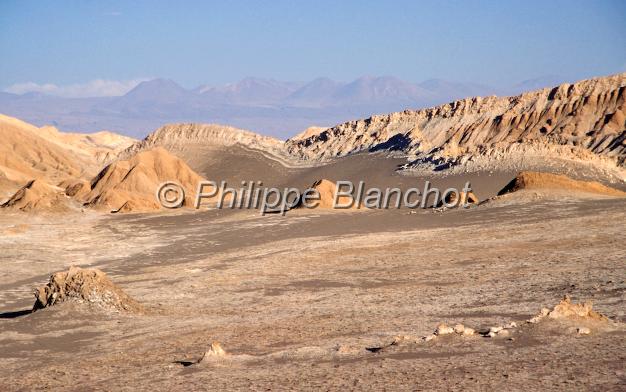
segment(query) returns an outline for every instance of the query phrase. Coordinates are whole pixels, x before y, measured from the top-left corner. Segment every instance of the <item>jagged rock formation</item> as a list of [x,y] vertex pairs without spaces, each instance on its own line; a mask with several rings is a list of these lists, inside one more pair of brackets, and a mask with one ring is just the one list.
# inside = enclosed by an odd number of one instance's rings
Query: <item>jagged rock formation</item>
[[62,188],[67,196],[72,197],[78,200],[82,199],[89,193],[91,189],[91,185],[89,181],[81,179],[68,179],[58,184],[58,187]]
[[198,183],[203,179],[184,162],[161,147],[155,148],[137,153],[127,160],[118,160],[105,167],[91,182],[91,191],[84,197],[85,205],[115,212],[144,211],[159,210],[161,207],[156,198],[156,192],[160,185],[167,181],[174,181],[183,187],[185,191],[183,206],[193,206]]
[[312,126],[307,128],[300,133],[295,136],[291,137],[289,140],[293,142],[295,141],[304,140],[317,135],[329,128],[325,127]]
[[626,73],[608,77],[586,80],[573,84],[564,84],[552,89],[545,89],[505,98],[491,97],[468,98],[433,108],[414,111],[409,110],[341,124],[304,139],[289,140],[286,146],[288,151],[298,157],[311,160],[326,160],[359,152],[394,151],[414,158],[412,167],[425,165],[438,170],[460,165],[472,169],[495,169],[500,164],[515,162],[528,158],[530,164],[533,158],[588,161],[607,169],[618,167],[622,174],[626,163]]
[[593,310],[593,302],[573,303],[569,295],[565,295],[563,299],[551,310],[547,308],[543,308],[539,314],[527,321],[530,323],[536,323],[545,319],[568,320],[587,320],[604,322],[609,321],[607,317]]
[[33,306],[33,311],[35,311],[67,301],[72,300],[109,310],[122,311],[139,311],[144,308],[109,279],[103,271],[96,269],[85,269],[71,266],[68,271],[59,272],[51,275],[48,283],[44,286],[35,289],[35,296],[36,300]]

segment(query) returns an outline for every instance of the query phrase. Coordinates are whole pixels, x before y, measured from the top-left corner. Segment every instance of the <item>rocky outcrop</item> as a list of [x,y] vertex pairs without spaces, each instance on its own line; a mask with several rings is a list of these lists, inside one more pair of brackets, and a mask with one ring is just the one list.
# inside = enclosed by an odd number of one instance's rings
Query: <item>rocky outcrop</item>
[[455,204],[458,206],[473,204],[479,204],[479,200],[477,196],[471,191],[467,192],[460,191],[460,198],[457,203],[457,193],[455,192],[448,193],[445,198],[445,203],[450,204]]
[[593,310],[593,302],[573,303],[568,295],[565,295],[563,299],[551,310],[544,307],[539,314],[527,321],[530,323],[536,323],[545,319],[560,320],[568,320],[577,321],[584,320],[606,322],[609,320],[607,317]]
[[128,295],[108,278],[105,273],[97,269],[84,269],[77,267],[71,267],[68,271],[59,272],[51,275],[48,284],[35,290],[35,296],[36,300],[33,306],[34,311],[68,301],[74,301],[99,307],[107,310],[124,311],[142,311],[142,306]]
[[625,124],[626,90],[626,73],[608,77],[586,80],[573,84],[564,84],[551,89],[545,89],[505,98],[491,97],[467,98],[429,109],[404,111],[341,124],[304,139],[292,139],[287,142],[287,151],[303,159],[324,160],[364,151],[371,152],[381,151],[396,152],[414,158],[414,165],[428,165],[440,169],[482,161],[492,168],[499,162],[527,157],[561,158],[585,161],[597,159],[599,164],[624,168],[626,164],[626,128]]
[[307,128],[295,136],[294,136],[289,139],[291,142],[295,142],[300,140],[304,140],[314,136],[318,135],[327,129],[329,129],[325,127],[312,126]]

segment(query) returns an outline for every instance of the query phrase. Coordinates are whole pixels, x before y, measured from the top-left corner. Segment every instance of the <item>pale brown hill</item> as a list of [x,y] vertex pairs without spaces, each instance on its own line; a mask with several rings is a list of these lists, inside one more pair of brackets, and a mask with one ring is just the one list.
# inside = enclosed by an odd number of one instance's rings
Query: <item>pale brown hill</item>
[[198,183],[202,178],[197,174],[184,162],[161,147],[156,147],[149,150],[139,152],[127,160],[118,160],[105,167],[91,182],[91,190],[84,198],[86,204],[101,209],[120,212],[157,210],[161,208],[155,197],[156,190],[164,181],[175,181],[185,189],[185,198],[183,206],[192,206]]
[[85,166],[89,167],[89,162],[76,156],[65,149],[39,136],[39,128],[10,117],[0,115],[0,170],[9,181],[22,184],[34,178],[45,178],[53,182],[70,177],[78,177],[85,173]]
[[626,102],[626,73],[608,77],[598,78],[503,98],[493,97],[464,99],[429,109],[404,111],[341,124],[302,140],[287,140],[287,150],[300,158],[319,161],[360,152],[391,151],[414,158],[414,166],[427,166],[436,170],[459,166],[475,171],[498,169],[506,165],[507,169],[528,167],[541,160],[563,159],[569,161],[592,162],[599,168],[623,173],[626,157],[626,126],[624,121]]
[[86,196],[91,190],[91,185],[90,181],[85,180],[81,179],[69,179],[59,183],[57,186],[64,190],[65,194],[70,197],[74,198],[77,200],[83,200]]
[[31,211],[44,212],[61,212],[69,210],[70,201],[61,188],[55,187],[40,179],[29,181],[26,185],[21,188],[7,201],[0,206],[2,208],[27,212]]
[[102,131],[89,134],[60,132],[57,128],[49,126],[45,126],[38,129],[38,135],[66,149],[71,150],[77,154],[86,155],[97,162],[102,164],[110,162],[118,157],[119,154],[138,140],[132,138],[107,131]]
[[283,148],[283,142],[275,138],[264,136],[248,131],[228,126],[213,124],[200,124],[185,123],[181,124],[169,124],[162,127],[149,135],[141,141],[136,143],[126,150],[126,154],[132,154],[135,152],[157,146],[162,146],[167,148],[176,147],[183,149],[188,145],[195,145],[199,144],[223,147],[233,146],[237,145],[270,153],[275,151],[279,153]]
[[[181,124],[169,124],[160,128],[141,141],[134,144],[120,156],[127,157],[137,152],[157,146],[163,147],[181,158],[197,171],[207,176],[213,176],[216,174],[203,170],[207,165],[207,161],[229,159],[239,161],[264,161],[270,166],[291,167],[298,166],[303,162],[287,153],[284,142],[274,138],[261,135],[248,131],[227,126],[212,124],[198,124],[185,123]],[[234,177],[243,180],[251,180],[238,174]],[[311,162],[304,162],[304,166],[311,166]],[[224,178],[224,174],[220,173],[220,178]]]
[[497,195],[503,195],[518,191],[525,190],[562,191],[570,193],[586,193],[617,197],[626,197],[626,192],[611,188],[594,181],[586,181],[576,180],[566,176],[557,174],[536,172],[521,172],[502,189]]
[[4,199],[33,179],[42,179],[46,182],[56,184],[67,179],[90,178],[101,168],[103,163],[116,157],[119,151],[127,147],[134,140],[108,132],[103,132],[91,135],[63,133],[52,127],[43,127],[39,128],[14,118],[0,114],[0,200]]

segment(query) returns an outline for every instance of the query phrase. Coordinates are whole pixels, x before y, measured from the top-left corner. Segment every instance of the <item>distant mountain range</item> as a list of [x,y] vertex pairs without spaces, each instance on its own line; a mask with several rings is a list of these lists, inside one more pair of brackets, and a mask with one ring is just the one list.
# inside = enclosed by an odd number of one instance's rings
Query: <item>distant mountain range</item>
[[0,113],[18,117],[39,126],[49,124],[68,131],[94,132],[107,129],[135,137],[142,137],[165,123],[186,122],[219,123],[252,130],[268,135],[285,139],[310,126],[331,126],[338,123],[379,113],[428,107],[471,96],[510,95],[526,90],[552,86],[564,81],[554,76],[525,81],[508,89],[500,89],[478,84],[432,79],[419,83],[410,83],[391,76],[376,77],[365,76],[348,83],[337,82],[326,78],[319,78],[307,83],[285,82],[268,79],[246,78],[238,82],[221,86],[201,86],[194,89],[186,89],[169,79],[158,79],[142,82],[123,96],[90,98],[65,98],[37,93],[16,94],[0,93]]

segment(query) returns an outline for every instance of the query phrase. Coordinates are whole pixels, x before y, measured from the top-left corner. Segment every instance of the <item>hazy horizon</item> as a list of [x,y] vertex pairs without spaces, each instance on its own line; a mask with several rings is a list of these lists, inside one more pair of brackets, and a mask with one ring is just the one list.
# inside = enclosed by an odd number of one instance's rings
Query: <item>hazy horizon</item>
[[0,111],[37,125],[52,124],[65,131],[93,132],[105,129],[140,138],[165,123],[180,122],[220,123],[285,139],[310,126],[332,126],[346,121],[397,111],[429,107],[472,96],[508,96],[545,87],[624,72],[626,68],[626,32],[621,16],[626,14],[626,3],[609,0],[591,4],[580,1],[504,3],[409,2],[327,1],[305,4],[277,1],[266,4],[238,1],[226,3],[186,2],[184,6],[165,2],[22,2],[9,0],[0,3]]
[[193,89],[185,89],[170,79],[154,79],[123,86],[112,87],[109,95],[92,97],[77,92],[92,91],[103,84],[63,87],[48,85],[37,89],[30,85],[22,86],[23,91],[11,91],[22,95],[0,93],[0,106],[3,112],[39,126],[53,125],[64,131],[96,132],[102,130],[110,130],[140,139],[164,124],[190,122],[228,125],[283,139],[291,137],[311,126],[328,127],[348,121],[396,111],[429,107],[468,97],[497,95],[505,96],[559,84],[567,80],[554,76],[525,81],[505,88],[499,88],[473,83],[463,83],[438,79],[431,79],[418,83],[410,83],[394,77],[377,77],[367,76],[348,82],[339,82],[326,78],[318,78],[305,82],[290,82],[271,79],[245,78],[238,82],[219,86],[199,86]]
[[0,3],[0,48],[4,56],[0,68],[0,91],[55,91],[66,96],[120,96],[141,81],[157,78],[171,79],[188,89],[203,85],[219,86],[249,77],[287,81],[308,81],[321,77],[347,82],[364,75],[390,75],[414,84],[431,78],[464,83],[475,83],[501,88],[526,80],[552,76],[572,81],[626,71],[626,53],[615,48],[626,47],[626,30],[620,16],[626,14],[626,5],[618,0],[590,4],[582,2],[527,2],[523,4],[430,2],[415,3],[403,1],[386,4],[371,2],[326,2],[303,5],[280,1],[268,4],[188,2],[186,7],[158,2],[99,2],[77,3],[64,7],[57,2],[30,3],[7,1]]
[[[530,89],[549,87],[558,84],[568,82],[572,83],[579,80],[569,79],[561,75],[555,74],[538,75],[537,77],[516,81],[506,85],[492,85],[480,83],[464,82],[459,80],[430,77],[416,81],[403,79],[393,75],[369,75],[358,75],[351,79],[345,80],[338,80],[322,75],[306,80],[287,80],[272,78],[265,78],[252,75],[248,75],[236,80],[223,83],[209,84],[202,84],[186,86],[174,79],[160,76],[118,81],[97,79],[66,85],[59,85],[52,83],[39,84],[34,82],[17,83],[3,88],[1,92],[20,95],[31,93],[39,93],[56,97],[73,98],[118,97],[125,95],[144,82],[163,81],[170,81],[188,91],[196,91],[203,88],[226,88],[251,81],[285,83],[300,87],[321,80],[328,80],[343,86],[360,80],[375,79],[396,79],[405,83],[419,85],[431,82],[443,82],[479,86],[492,89],[504,93],[512,93],[515,88],[531,85]],[[592,75],[586,78],[610,76],[606,75]]]

